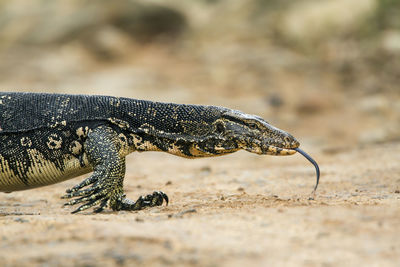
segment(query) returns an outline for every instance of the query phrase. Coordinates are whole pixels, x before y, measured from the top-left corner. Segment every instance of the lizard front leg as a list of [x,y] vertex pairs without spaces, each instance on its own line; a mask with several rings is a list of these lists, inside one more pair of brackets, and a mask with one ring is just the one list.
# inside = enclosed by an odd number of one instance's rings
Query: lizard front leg
[[[116,210],[139,210],[149,206],[153,206],[162,205],[164,199],[168,205],[168,198],[165,193],[158,191],[143,197],[142,195],[137,201],[128,200],[123,191],[123,181],[125,174],[125,158],[119,155],[120,144],[116,132],[111,128],[107,126],[100,126],[90,132],[84,144],[85,152],[90,163],[94,170],[92,175],[81,183],[67,190],[67,194],[62,198],[71,198],[78,197],[64,204],[67,205],[73,205],[85,203],[71,213],[75,213],[99,205],[95,212],[101,211],[108,203],[111,209]],[[90,185],[92,185],[88,188],[83,188]]]

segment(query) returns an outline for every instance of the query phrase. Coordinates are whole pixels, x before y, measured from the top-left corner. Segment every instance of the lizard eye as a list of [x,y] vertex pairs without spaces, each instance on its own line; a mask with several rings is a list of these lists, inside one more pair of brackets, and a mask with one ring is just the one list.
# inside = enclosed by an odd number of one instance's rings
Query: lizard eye
[[216,129],[218,133],[223,133],[225,131],[225,127],[224,127],[223,123],[219,122],[216,124]]
[[248,123],[248,127],[253,130],[257,129],[257,125],[254,123]]

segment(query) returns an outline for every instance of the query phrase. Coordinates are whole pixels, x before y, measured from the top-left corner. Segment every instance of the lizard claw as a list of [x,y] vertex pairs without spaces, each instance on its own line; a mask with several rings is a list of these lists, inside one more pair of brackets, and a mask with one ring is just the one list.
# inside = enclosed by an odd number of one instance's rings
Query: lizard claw
[[163,192],[161,192],[164,200],[165,200],[166,204],[167,207],[169,203],[169,199],[167,195]]
[[159,192],[162,196],[166,203],[166,206],[168,206],[169,200],[168,196],[164,193],[165,192],[160,191]]
[[62,199],[66,199],[81,196],[88,196],[94,193],[96,193],[96,191],[98,191],[97,187],[91,187],[91,188],[79,190],[80,191],[67,191],[67,194],[64,195],[60,198]]
[[154,191],[153,194],[150,194],[144,197],[144,201],[145,201],[149,202],[149,206],[161,206],[165,199],[166,205],[168,205],[169,199],[168,197],[164,192],[160,191]]
[[97,175],[92,175],[84,180],[80,183],[71,188],[66,190],[66,193],[69,194],[77,191],[83,188],[84,187],[88,186],[88,185],[96,183],[99,179],[99,176]]

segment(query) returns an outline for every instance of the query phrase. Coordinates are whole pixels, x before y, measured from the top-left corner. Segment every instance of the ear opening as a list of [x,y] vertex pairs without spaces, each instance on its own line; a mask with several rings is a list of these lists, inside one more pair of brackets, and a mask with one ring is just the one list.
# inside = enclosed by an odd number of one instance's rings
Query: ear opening
[[223,133],[225,131],[225,127],[223,123],[221,122],[217,122],[216,125],[216,129],[218,133]]

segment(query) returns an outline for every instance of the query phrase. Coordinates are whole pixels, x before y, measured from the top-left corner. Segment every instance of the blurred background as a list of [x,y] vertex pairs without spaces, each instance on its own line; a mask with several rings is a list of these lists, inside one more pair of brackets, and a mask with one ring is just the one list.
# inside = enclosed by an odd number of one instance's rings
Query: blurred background
[[292,133],[308,146],[330,154],[351,147],[400,140],[400,1],[396,0],[300,0],[296,1],[280,0],[203,0],[191,1],[177,0],[115,1],[100,0],[96,1],[4,0],[0,2],[0,87],[2,91],[22,91],[68,93],[103,94],[169,102],[220,105],[263,116],[273,124]]

